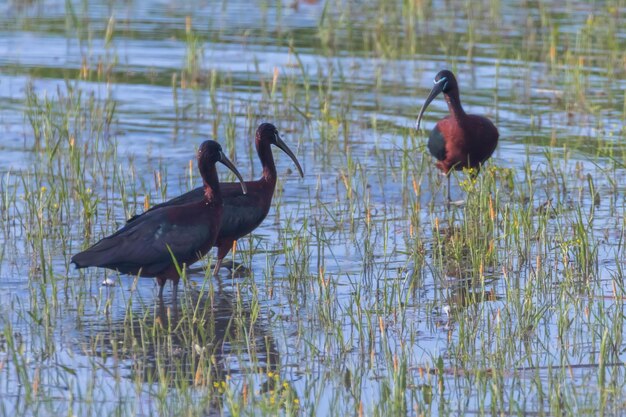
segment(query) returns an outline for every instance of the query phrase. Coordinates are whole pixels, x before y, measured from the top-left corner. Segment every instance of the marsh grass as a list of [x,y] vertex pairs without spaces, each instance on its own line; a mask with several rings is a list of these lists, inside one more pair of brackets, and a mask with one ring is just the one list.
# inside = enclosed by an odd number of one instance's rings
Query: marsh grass
[[[622,3],[613,0],[595,8],[582,2],[528,4],[522,9],[507,1],[466,2],[454,8],[419,1],[354,3],[330,0],[317,5],[260,3],[259,19],[246,28],[218,24],[242,13],[234,6],[159,11],[156,29],[128,17],[121,19],[114,4],[98,10],[86,3],[66,2],[63,15],[33,16],[21,9],[20,19],[2,22],[9,30],[59,34],[81,45],[69,68],[55,69],[51,59],[33,68],[15,61],[6,67],[32,78],[18,97],[20,117],[6,120],[22,127],[18,161],[0,161],[0,276],[0,413],[7,414],[364,415],[558,415],[623,415],[624,250],[624,190],[626,95],[622,94],[626,59],[620,19]],[[193,152],[204,136],[218,139],[248,177],[260,175],[252,134],[260,120],[273,121],[305,167],[306,179],[299,181],[287,158],[276,152],[279,178],[270,215],[254,234],[239,241],[229,258],[248,266],[248,274],[224,273],[214,280],[208,268],[184,275],[176,304],[170,291],[161,303],[151,281],[95,269],[77,272],[68,264],[71,255],[119,228],[131,214],[199,185]],[[431,75],[444,65],[458,72],[467,109],[493,118],[501,132],[500,148],[474,181],[465,171],[452,174],[452,195],[464,204],[445,207],[445,183],[424,147],[424,134],[410,128]],[[153,42],[174,52],[164,65],[132,59]],[[428,127],[446,111],[443,104],[435,101],[425,121]],[[316,12],[315,19],[298,27],[302,9]],[[108,278],[115,286],[100,286]]]

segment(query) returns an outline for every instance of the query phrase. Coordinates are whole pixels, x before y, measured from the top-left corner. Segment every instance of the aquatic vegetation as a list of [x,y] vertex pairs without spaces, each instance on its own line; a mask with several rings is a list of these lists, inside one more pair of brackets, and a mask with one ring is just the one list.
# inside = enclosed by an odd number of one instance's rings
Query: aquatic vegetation
[[[139,414],[236,415],[602,415],[624,414],[624,233],[626,213],[626,83],[626,45],[623,1],[518,2],[499,0],[472,2],[406,1],[181,2],[35,1],[0,4],[0,23],[5,31],[0,76],[2,138],[0,146],[0,415],[134,415]],[[307,173],[299,180],[290,159],[276,152],[277,182],[269,215],[253,233],[237,241],[224,263],[246,265],[242,273],[223,269],[218,280],[210,276],[215,252],[195,270],[184,272],[176,305],[168,293],[161,303],[151,281],[95,269],[77,272],[69,263],[73,253],[120,228],[130,216],[201,185],[192,152],[204,139],[217,139],[246,179],[260,177],[253,132],[261,122],[275,123]],[[452,197],[465,203],[447,208],[442,192],[445,183],[427,150],[427,137],[414,129],[415,117],[436,73],[442,68],[453,70],[463,88],[464,106],[493,120],[500,133],[499,146],[476,178],[463,171],[451,173]],[[421,123],[427,131],[448,112],[442,99],[432,102]]]

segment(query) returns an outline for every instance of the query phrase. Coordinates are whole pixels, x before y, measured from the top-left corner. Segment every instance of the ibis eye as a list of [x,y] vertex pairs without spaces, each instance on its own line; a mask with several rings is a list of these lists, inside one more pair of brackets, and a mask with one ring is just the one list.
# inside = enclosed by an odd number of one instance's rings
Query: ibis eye
[[443,83],[442,88],[441,86],[441,91],[446,92],[447,90],[448,85],[448,81],[447,77],[443,77],[438,80],[434,79],[436,80],[433,81],[435,85],[439,85],[439,84]]

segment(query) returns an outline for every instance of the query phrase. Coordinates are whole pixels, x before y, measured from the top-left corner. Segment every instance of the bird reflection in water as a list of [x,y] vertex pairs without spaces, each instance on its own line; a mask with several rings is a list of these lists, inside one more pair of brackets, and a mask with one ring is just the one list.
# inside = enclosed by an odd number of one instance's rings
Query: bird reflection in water
[[[456,314],[474,305],[490,301],[495,301],[500,299],[492,285],[499,279],[493,266],[484,266],[492,264],[489,254],[495,249],[489,247],[489,232],[479,229],[475,230],[469,227],[462,221],[454,222],[449,226],[437,226],[438,239],[434,253],[436,258],[441,258],[433,263],[440,264],[442,269],[439,275],[441,280],[442,310],[448,318],[453,319]],[[475,253],[483,254],[480,258],[481,265],[477,268]]]
[[[213,388],[217,391],[226,384],[229,379],[255,374],[255,377],[245,379],[258,381],[259,386],[249,388],[260,392],[273,387],[279,364],[279,353],[275,342],[258,311],[252,311],[250,301],[241,299],[241,292],[233,289],[221,289],[202,293],[192,290],[186,291],[185,296],[176,304],[170,304],[160,299],[155,300],[154,304],[138,306],[135,299],[125,312],[120,312],[119,317],[109,317],[103,321],[101,316],[94,317],[92,322],[84,322],[81,348],[86,354],[103,359],[105,369],[107,361],[126,362],[124,376],[137,383],[154,384],[171,387],[192,386]],[[216,395],[214,406],[219,407],[221,395]]]

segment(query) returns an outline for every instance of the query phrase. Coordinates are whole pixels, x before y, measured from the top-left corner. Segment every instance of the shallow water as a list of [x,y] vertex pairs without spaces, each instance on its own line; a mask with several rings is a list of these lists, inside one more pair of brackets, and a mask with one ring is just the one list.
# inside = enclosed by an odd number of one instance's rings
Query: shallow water
[[[43,1],[0,4],[0,171],[4,222],[0,260],[0,408],[4,414],[167,414],[193,407],[189,414],[236,415],[238,401],[256,414],[292,413],[295,397],[303,415],[377,414],[552,413],[573,397],[580,401],[562,409],[591,416],[601,409],[618,415],[624,386],[622,328],[617,323],[623,320],[622,276],[625,201],[624,134],[626,75],[626,6],[620,1],[601,5],[584,2],[483,2],[471,7],[435,1],[415,12],[405,10],[411,2],[301,2],[290,4],[196,1],[63,2]],[[163,305],[157,301],[155,283],[94,269],[78,272],[68,264],[72,254],[121,226],[130,214],[142,211],[146,194],[154,204],[200,184],[192,162],[195,149],[207,137],[221,141],[246,179],[259,176],[260,167],[253,152],[253,131],[262,120],[275,123],[303,166],[306,178],[300,179],[289,158],[275,151],[280,178],[271,213],[250,239],[242,240],[234,260],[248,265],[251,274],[233,278],[223,269],[220,283],[195,272],[174,305],[169,285]],[[515,230],[473,231],[482,241],[496,240],[495,257],[476,281],[472,250],[447,265],[455,230],[473,227],[460,207],[451,221],[442,203],[445,187],[425,148],[425,132],[414,133],[415,118],[438,69],[454,68],[466,110],[490,117],[498,126],[501,141],[489,165],[515,173],[516,192],[507,192],[505,174],[499,176],[498,208],[528,213],[534,230],[546,230],[545,235],[520,237],[528,244],[512,252]],[[57,121],[71,113],[61,150],[70,136],[86,147],[85,170],[96,217],[88,228],[74,193],[82,186],[72,181],[60,223],[43,223],[43,250],[34,243],[36,227],[28,213],[34,191],[56,188],[71,160],[41,144],[29,119],[31,109],[44,107],[44,98],[52,101]],[[580,262],[578,224],[597,255],[593,266],[572,282],[570,266]],[[442,97],[431,103],[422,125],[429,130],[447,111]],[[454,199],[466,198],[461,174],[452,181]],[[102,128],[93,121],[109,109],[113,121]],[[70,110],[77,91],[82,94],[77,119]],[[42,118],[36,124],[43,131],[61,129]],[[589,178],[599,193],[599,203],[589,196]],[[112,288],[100,285],[107,276],[116,283]],[[611,381],[609,400],[600,392]],[[273,388],[275,373],[285,389]],[[609,349],[610,365],[599,359]],[[523,327],[530,316],[537,327]],[[203,369],[208,354],[213,369]]]

